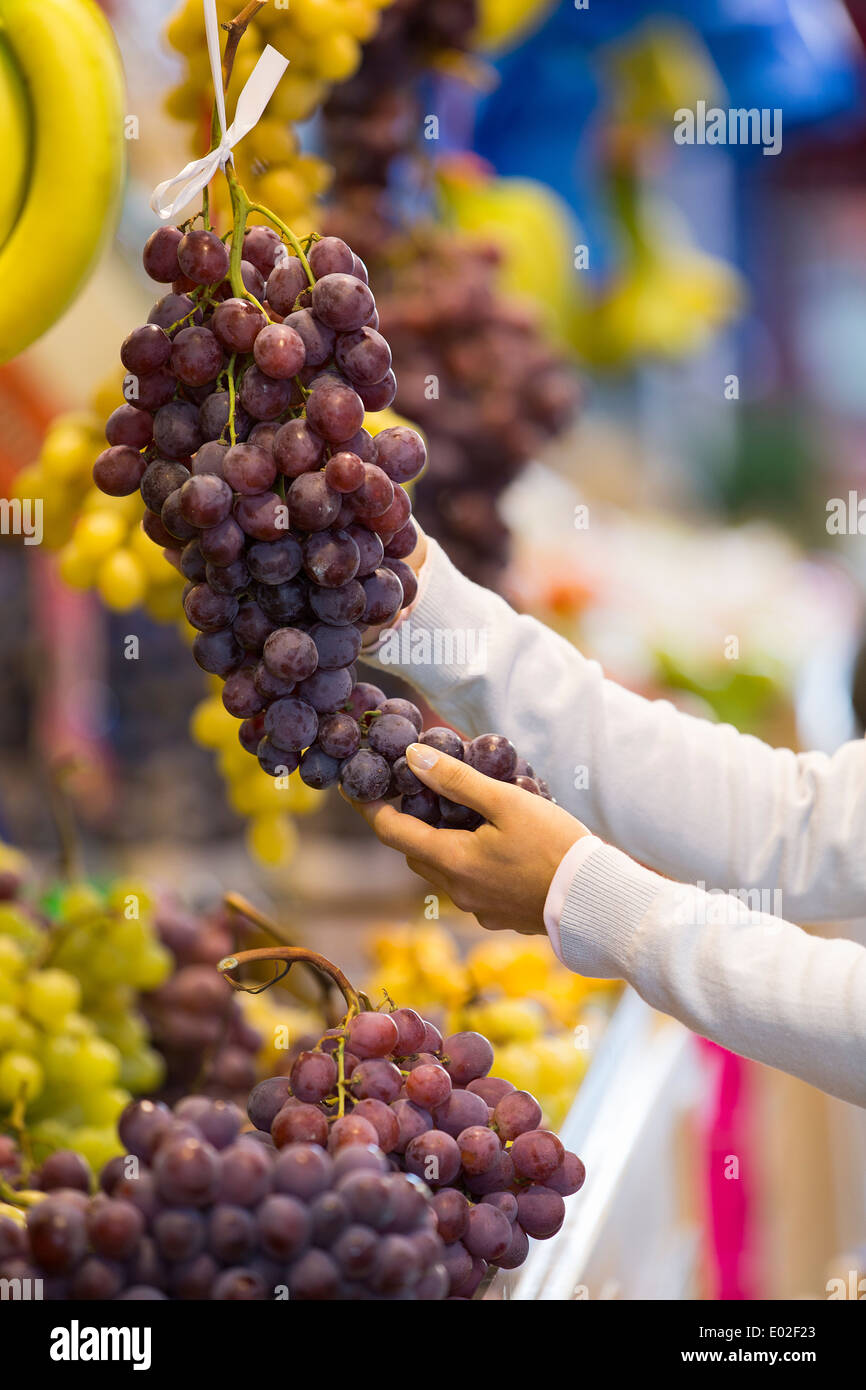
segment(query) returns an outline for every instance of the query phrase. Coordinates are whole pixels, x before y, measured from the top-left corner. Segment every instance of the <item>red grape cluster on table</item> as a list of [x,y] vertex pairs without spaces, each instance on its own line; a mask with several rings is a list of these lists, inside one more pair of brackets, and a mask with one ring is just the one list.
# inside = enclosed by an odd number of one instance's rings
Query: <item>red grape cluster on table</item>
[[469,1299],[491,1266],[513,1270],[527,1258],[530,1237],[550,1238],[565,1220],[565,1198],[580,1190],[585,1168],[541,1122],[541,1109],[531,1095],[487,1074],[494,1058],[490,1043],[478,1033],[442,1034],[410,1008],[356,1014],[295,1060],[290,1076],[261,1081],[249,1096],[248,1111],[256,1130],[243,1133],[244,1114],[230,1102],[190,1095],[171,1110],[161,1102],[135,1101],[122,1115],[118,1132],[127,1152],[105,1164],[97,1196],[89,1196],[89,1170],[83,1159],[69,1151],[52,1154],[31,1183],[49,1194],[28,1211],[26,1228],[0,1215],[0,1278],[42,1278],[46,1299],[379,1300]]

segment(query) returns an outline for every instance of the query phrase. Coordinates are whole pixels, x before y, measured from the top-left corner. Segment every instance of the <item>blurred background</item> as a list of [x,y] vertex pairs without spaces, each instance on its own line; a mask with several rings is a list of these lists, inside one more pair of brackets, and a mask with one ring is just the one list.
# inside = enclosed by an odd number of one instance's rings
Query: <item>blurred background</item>
[[[399,383],[395,409],[426,432],[430,461],[413,497],[418,517],[465,571],[562,632],[627,686],[782,745],[831,751],[866,727],[866,502],[866,261],[866,5],[859,0],[588,0],[392,0],[296,0],[256,15],[240,46],[228,107],[266,41],[291,58],[288,74],[236,159],[242,181],[297,229],[344,233],[368,263]],[[488,1297],[827,1297],[828,1281],[866,1263],[866,1126],[862,1112],[693,1039],[614,990],[564,977],[524,942],[492,944],[456,910],[425,921],[424,887],[333,797],[296,785],[280,795],[237,745],[234,722],[189,654],[176,575],[139,544],[135,508],[115,509],[103,546],[89,472],[122,379],[117,346],[154,300],[139,251],[154,225],[149,192],[205,147],[212,95],[199,0],[105,0],[124,64],[134,132],[118,233],[72,310],[38,342],[0,370],[0,490],[46,500],[43,545],[0,540],[0,830],[50,881],[58,872],[57,766],[64,768],[61,828],[71,819],[91,875],[138,874],[190,914],[216,912],[224,891],[242,891],[294,934],[407,1001],[477,1019],[544,1096],[548,1115],[607,1176],[580,1218]],[[676,111],[763,111],[775,141],[678,143]],[[502,345],[517,325],[520,354]],[[222,20],[241,8],[219,0]]]

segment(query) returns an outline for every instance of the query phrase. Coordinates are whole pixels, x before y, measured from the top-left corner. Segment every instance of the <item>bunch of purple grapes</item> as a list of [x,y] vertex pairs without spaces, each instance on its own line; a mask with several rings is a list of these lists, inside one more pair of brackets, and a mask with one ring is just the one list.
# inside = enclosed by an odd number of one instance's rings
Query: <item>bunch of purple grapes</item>
[[[533,1096],[502,1079],[488,1076],[494,1058],[490,1042],[477,1032],[461,1032],[444,1039],[436,1027],[408,1007],[385,1013],[364,1011],[324,1036],[318,1048],[298,1054],[289,1077],[274,1077],[259,1083],[249,1100],[249,1117],[284,1153],[315,1146],[333,1153],[356,1147],[388,1156],[390,1169],[418,1178],[430,1188],[450,1298],[471,1298],[490,1266],[513,1270],[523,1263],[529,1251],[529,1238],[548,1239],[561,1228],[565,1215],[565,1198],[577,1192],[586,1178],[583,1163],[551,1132],[540,1127],[543,1111]],[[335,1103],[343,1091],[343,1113],[335,1113]]]
[[260,1033],[245,1020],[242,1009],[228,982],[216,974],[215,967],[233,948],[233,935],[222,912],[203,918],[164,900],[157,906],[156,923],[162,942],[172,951],[178,968],[159,989],[141,997],[140,1004],[150,1029],[152,1045],[163,1055],[167,1076],[159,1097],[172,1103],[191,1089],[222,1099],[244,1099],[257,1079],[256,1059],[262,1043]]
[[239,740],[271,775],[286,776],[297,768],[308,785],[321,788],[335,781],[338,763],[352,752],[340,716],[349,701],[364,628],[388,622],[415,595],[416,580],[405,560],[417,542],[405,483],[420,474],[427,456],[421,436],[405,426],[383,430],[374,439],[363,427],[365,412],[383,410],[394,398],[396,383],[364,264],[341,238],[318,238],[309,248],[309,268],[268,228],[255,226],[244,236],[241,272],[249,299],[231,294],[229,248],[212,231],[161,227],[147,240],[143,260],[150,276],[173,287],[122,344],[126,401],[107,421],[108,447],[95,462],[93,479],[110,496],[142,492],[145,533],[173,559],[188,581],[183,600],[186,617],[197,632],[192,651],[201,668],[224,679],[223,703],[241,722]]
[[493,1048],[481,1034],[466,1031],[446,1038],[411,1008],[356,1014],[295,1058],[290,1075],[262,1080],[248,1097],[248,1115],[256,1130],[243,1133],[244,1114],[231,1102],[190,1095],[171,1109],[161,1102],[135,1101],[122,1114],[118,1132],[126,1151],[104,1165],[94,1197],[88,1164],[73,1151],[57,1151],[28,1182],[48,1194],[28,1211],[26,1228],[0,1215],[0,1278],[42,1279],[45,1299],[328,1300],[471,1299],[489,1268],[515,1269],[527,1258],[530,1238],[549,1239],[563,1225],[566,1198],[579,1190],[586,1176],[582,1162],[541,1125],[542,1112],[534,1096],[490,1075]]
[[351,724],[351,740],[356,750],[339,765],[339,783],[352,799],[363,802],[400,797],[400,810],[438,828],[474,830],[482,823],[482,817],[471,809],[433,792],[413,773],[405,755],[410,743],[424,743],[469,765],[486,776],[518,786],[530,793],[552,800],[548,785],[518,753],[509,740],[502,735],[486,734],[467,742],[449,727],[436,726],[422,732],[423,718],[420,710],[408,699],[388,698],[380,688],[370,683],[358,683],[351,692],[350,711],[335,716],[347,730]]
[[0,1215],[0,1278],[43,1279],[43,1296],[50,1300],[201,1300],[234,1301],[364,1299],[442,1299],[447,1293],[446,1255],[428,1185],[409,1174],[394,1171],[382,1152],[369,1145],[336,1140],[329,1148],[304,1142],[279,1150],[268,1135],[242,1132],[244,1113],[234,1104],[190,1095],[171,1110],[160,1102],[136,1101],[122,1115],[118,1129],[127,1152],[104,1165],[98,1194],[91,1197],[89,1167],[77,1153],[61,1150],[48,1158],[34,1181],[49,1195],[29,1209],[26,1229]]
[[444,52],[469,51],[479,16],[478,0],[395,0],[382,11],[376,34],[364,45],[362,65],[352,78],[335,86],[322,112],[327,153],[335,169],[337,189],[359,184],[385,187],[389,181],[390,167],[393,160],[416,152],[423,123],[418,88],[419,80]]

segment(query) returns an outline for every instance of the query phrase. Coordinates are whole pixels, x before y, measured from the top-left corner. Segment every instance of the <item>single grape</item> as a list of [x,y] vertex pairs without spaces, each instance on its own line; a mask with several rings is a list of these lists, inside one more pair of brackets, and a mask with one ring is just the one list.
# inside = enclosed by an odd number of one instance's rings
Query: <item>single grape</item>
[[333,273],[353,273],[355,257],[349,246],[337,236],[327,236],[314,243],[309,254],[310,267],[317,279]]
[[214,335],[228,352],[245,354],[251,351],[258,335],[266,326],[268,322],[266,315],[249,300],[231,297],[219,304],[214,311],[211,326]]
[[256,364],[268,377],[279,379],[291,378],[296,375],[305,363],[305,348],[303,340],[293,328],[284,324],[271,324],[260,331],[255,340],[253,347],[253,353]]
[[180,381],[190,386],[203,386],[217,377],[225,362],[223,350],[215,335],[207,327],[191,325],[177,333],[171,346],[171,368]]
[[312,472],[295,477],[287,490],[287,501],[293,525],[307,531],[321,531],[331,526],[336,519],[340,508],[340,495],[328,486],[324,473]]
[[177,251],[183,235],[178,227],[161,226],[151,233],[145,244],[142,255],[142,261],[146,273],[154,280],[163,283],[170,283],[180,275]]
[[424,1179],[434,1187],[447,1185],[457,1176],[461,1166],[459,1147],[454,1137],[439,1129],[431,1129],[411,1140],[406,1149],[404,1159],[406,1170]]
[[414,724],[399,714],[381,712],[371,723],[368,736],[369,746],[390,762],[394,762],[405,754],[406,748],[417,740],[417,731]]
[[538,1183],[543,1183],[559,1168],[565,1153],[562,1143],[553,1132],[540,1129],[534,1129],[520,1134],[514,1139],[510,1151],[515,1170],[519,1177]]
[[153,372],[166,365],[172,356],[172,341],[162,327],[151,322],[133,330],[124,340],[120,349],[121,362],[127,370],[140,376]]
[[350,332],[365,326],[375,306],[373,296],[368,287],[353,275],[339,272],[332,272],[319,279],[312,290],[312,309],[318,319],[329,327],[341,332]]
[[318,469],[322,458],[323,448],[323,441],[310,427],[305,418],[297,418],[279,426],[274,436],[273,447],[274,460],[280,472],[294,479],[304,473]]
[[235,618],[238,608],[237,600],[233,596],[220,594],[212,590],[207,583],[193,585],[184,599],[184,612],[190,625],[201,631],[214,633],[231,625]]
[[180,462],[155,459],[147,465],[141,477],[139,489],[146,506],[151,511],[160,512],[169,495],[190,478],[190,470]]
[[363,585],[355,579],[347,584],[334,589],[325,589],[315,586],[310,590],[309,597],[310,606],[315,616],[325,623],[335,626],[345,626],[359,621],[364,613],[367,600]]
[[340,765],[339,760],[330,757],[316,744],[309,748],[301,758],[299,766],[299,776],[305,784],[316,790],[324,790],[337,784],[339,779]]
[[319,1249],[311,1249],[292,1263],[287,1280],[289,1298],[298,1301],[324,1301],[336,1298],[339,1285],[339,1268],[329,1254]]
[[99,489],[110,496],[128,496],[136,491],[146,470],[147,464],[145,457],[136,450],[124,445],[113,445],[102,452],[95,461],[92,473],[93,479]]
[[562,1195],[543,1185],[533,1184],[517,1192],[518,1216],[519,1223],[527,1235],[540,1239],[551,1238],[561,1227],[565,1217],[565,1205]]
[[330,1251],[344,1277],[352,1279],[360,1279],[369,1274],[373,1266],[380,1236],[368,1226],[359,1224],[351,1224],[340,1234]]
[[287,697],[276,701],[268,708],[265,721],[268,737],[277,748],[289,751],[297,751],[309,747],[315,740],[318,727],[318,717],[315,710],[308,704],[299,698]]
[[62,1274],[74,1268],[87,1249],[86,1215],[72,1199],[73,1194],[61,1191],[48,1196],[27,1211],[27,1229],[32,1257],[48,1274]]
[[258,604],[250,599],[239,603],[237,614],[234,620],[232,629],[234,638],[245,651],[257,653],[262,651],[264,643],[273,630],[273,622],[262,610]]
[[[317,736],[318,745],[328,756],[342,761],[352,756],[360,746],[361,732],[357,721],[344,711],[339,711],[324,715],[320,718]],[[322,654],[315,628],[311,634],[318,643],[320,665],[322,660]],[[343,629],[328,629],[339,633]]]
[[365,411],[364,404],[359,394],[347,383],[326,380],[314,388],[306,399],[306,416],[312,429],[324,439],[333,444],[344,444],[362,427]]
[[334,670],[317,670],[310,676],[298,684],[297,696],[308,703],[319,715],[332,713],[344,708],[351,692],[353,681],[350,669],[338,669]]
[[157,410],[154,419],[153,433],[154,443],[160,455],[166,458],[183,460],[195,453],[203,441],[199,424],[197,407],[189,401],[170,401]]
[[302,1203],[292,1196],[278,1193],[264,1198],[256,1213],[256,1222],[262,1247],[266,1254],[280,1261],[289,1260],[305,1248],[309,1238],[311,1225],[308,1211]]
[[145,1219],[141,1212],[130,1203],[106,1196],[101,1196],[91,1204],[86,1217],[87,1233],[91,1247],[96,1253],[112,1259],[125,1260],[132,1256],[145,1230]]
[[241,384],[239,394],[240,403],[253,419],[261,421],[274,420],[291,406],[293,386],[291,380],[277,380],[267,375],[256,365],[252,365],[245,371]]
[[516,750],[509,740],[500,735],[486,734],[473,739],[466,750],[466,762],[484,775],[500,780],[508,781],[513,775],[517,759]]
[[495,1107],[504,1096],[515,1091],[514,1084],[501,1078],[483,1077],[474,1079],[467,1084],[466,1089],[471,1092],[480,1096],[488,1106]]
[[381,1100],[368,1096],[357,1103],[352,1113],[373,1125],[377,1135],[377,1142],[383,1153],[390,1153],[396,1148],[400,1137],[400,1126],[397,1118],[388,1104]]
[[382,431],[375,437],[375,452],[377,464],[395,484],[412,481],[424,468],[426,461],[426,448],[420,435],[414,430],[406,426],[395,426]]
[[303,562],[303,551],[294,535],[285,535],[276,541],[258,541],[246,551],[246,563],[253,578],[263,584],[285,584],[286,580],[293,580]]
[[283,1149],[276,1161],[273,1170],[274,1191],[294,1196],[306,1203],[329,1188],[334,1180],[334,1161],[323,1148],[314,1143],[296,1143]]
[[512,1241],[512,1226],[506,1215],[496,1207],[484,1204],[470,1207],[466,1231],[462,1238],[464,1245],[471,1255],[487,1261],[495,1261],[506,1253]]
[[352,714],[359,721],[365,713],[381,708],[386,698],[384,693],[379,687],[367,682],[359,682],[354,687],[349,701]]
[[295,256],[289,256],[286,260],[274,267],[268,275],[265,293],[268,302],[276,313],[284,317],[292,313],[296,300],[309,286],[307,275],[300,261]]
[[312,1104],[288,1103],[276,1113],[271,1126],[271,1134],[278,1148],[298,1144],[310,1144],[324,1146],[328,1139],[328,1125],[326,1117],[318,1107]]
[[433,1113],[436,1126],[456,1138],[462,1131],[471,1126],[487,1126],[489,1114],[488,1105],[478,1096],[465,1090],[457,1088],[452,1090],[448,1097]]
[[494,1110],[494,1123],[503,1141],[515,1140],[521,1134],[536,1130],[542,1119],[541,1107],[532,1095],[526,1091],[512,1090],[501,1098],[496,1104]]
[[403,1080],[399,1069],[381,1054],[359,1062],[353,1073],[351,1080],[353,1094],[360,1099],[374,1099],[389,1104],[398,1098],[403,1084]]
[[464,1172],[472,1176],[477,1176],[490,1171],[498,1162],[501,1146],[496,1133],[485,1125],[472,1125],[461,1131],[457,1138],[461,1153],[461,1160]]
[[[340,588],[356,577],[360,562],[360,552],[354,539],[344,530],[322,530],[309,537],[303,546],[303,560],[305,572],[317,584],[326,588]],[[322,477],[326,475],[311,475],[311,477]]]
[[572,1195],[581,1189],[585,1180],[586,1174],[585,1166],[579,1157],[569,1151],[565,1151],[560,1164],[545,1180],[545,1185],[564,1197]]
[[278,540],[284,536],[288,529],[288,508],[278,494],[267,491],[253,496],[239,496],[235,502],[234,511],[235,519],[243,531],[253,539],[264,541]]
[[323,623],[316,623],[310,630],[309,634],[316,646],[318,657],[318,670],[336,670],[348,667],[356,660],[361,650],[362,636],[358,628],[351,626],[336,627]]
[[331,1126],[327,1143],[329,1152],[334,1153],[347,1146],[362,1145],[377,1145],[378,1137],[374,1126],[360,1116],[349,1115],[336,1119]]
[[184,293],[170,293],[159,299],[148,314],[148,322],[155,324],[171,335],[188,322],[201,323],[203,319],[202,311],[196,308],[193,300]]
[[387,409],[395,400],[397,392],[396,376],[393,370],[389,369],[384,378],[378,383],[371,385],[357,385],[356,389],[366,412],[373,413]]
[[390,769],[388,763],[372,750],[361,748],[341,766],[341,784],[346,793],[351,799],[366,802],[376,800],[385,796],[390,785]]
[[452,1085],[450,1077],[443,1067],[430,1064],[424,1064],[412,1070],[406,1080],[406,1092],[408,1099],[423,1108],[432,1111],[446,1103],[451,1093]]
[[353,332],[340,334],[336,340],[335,359],[338,367],[352,383],[367,386],[381,382],[391,366],[392,354],[388,343],[382,335],[370,327],[363,326]]
[[353,1053],[361,1059],[385,1057],[394,1050],[399,1035],[397,1026],[390,1015],[366,1010],[350,1019],[347,1028],[347,1041]]
[[276,476],[276,468],[272,456],[264,449],[254,444],[242,443],[229,448],[223,460],[223,476],[229,486],[239,493],[248,494],[261,493],[270,487]]
[[215,284],[223,280],[229,270],[229,252],[225,245],[215,233],[202,229],[193,229],[183,236],[177,247],[177,261],[182,273],[197,284]]
[[287,249],[276,231],[272,228],[260,225],[248,227],[244,235],[243,250],[243,258],[255,265],[261,275],[267,278],[277,264],[285,264],[289,259]]
[[153,427],[152,418],[148,412],[126,403],[114,409],[106,422],[105,433],[109,445],[124,445],[137,450],[145,449],[152,439]]

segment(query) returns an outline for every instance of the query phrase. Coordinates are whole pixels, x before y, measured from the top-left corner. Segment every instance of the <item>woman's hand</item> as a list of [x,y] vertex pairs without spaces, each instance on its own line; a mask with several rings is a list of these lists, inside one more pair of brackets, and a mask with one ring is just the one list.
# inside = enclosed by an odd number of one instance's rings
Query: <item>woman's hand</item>
[[408,867],[447,894],[459,909],[475,914],[482,926],[491,930],[514,930],[524,934],[544,934],[543,908],[552,879],[565,853],[579,839],[590,833],[582,824],[558,806],[526,790],[488,778],[462,762],[420,743],[409,746],[406,756],[413,773],[432,790],[480,813],[488,823],[473,832],[434,828],[384,802],[352,803],[384,843],[406,855]]

